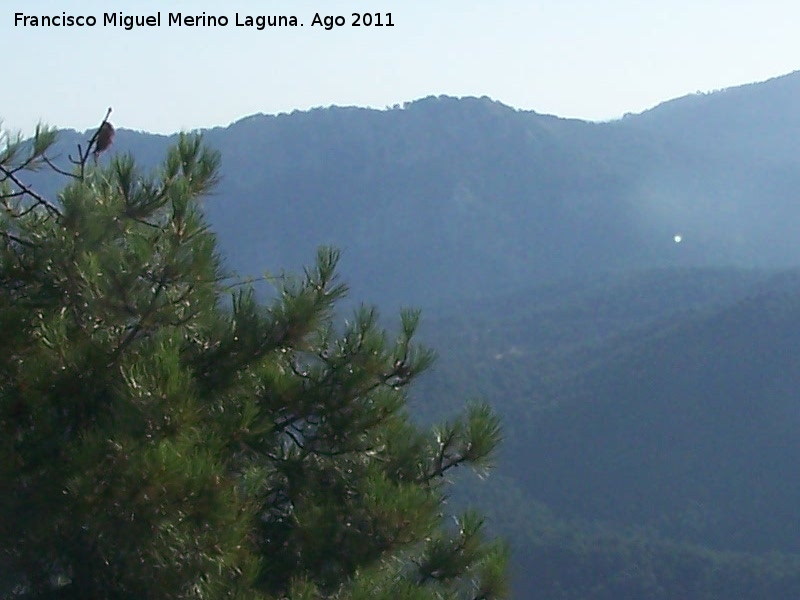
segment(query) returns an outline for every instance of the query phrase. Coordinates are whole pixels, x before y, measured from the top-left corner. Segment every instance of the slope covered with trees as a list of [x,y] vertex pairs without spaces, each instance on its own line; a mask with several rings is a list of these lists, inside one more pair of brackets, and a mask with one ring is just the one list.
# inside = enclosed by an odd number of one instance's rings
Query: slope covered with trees
[[456,501],[490,506],[491,522],[512,544],[516,596],[535,598],[787,598],[800,594],[797,467],[800,455],[795,433],[800,423],[796,394],[800,331],[800,277],[796,271],[777,274],[732,270],[673,270],[627,275],[619,279],[566,284],[484,301],[466,311],[466,317],[433,318],[426,323],[422,336],[435,348],[450,348],[437,371],[422,380],[419,411],[433,417],[436,410],[456,410],[446,400],[432,408],[424,397],[442,397],[447,381],[460,381],[462,394],[486,397],[505,418],[506,437],[498,475],[487,484],[471,482],[469,495],[455,494]]
[[[795,192],[800,186],[800,134],[794,108],[800,73],[773,81],[668,103],[649,112],[608,123],[591,123],[516,110],[486,98],[429,97],[387,110],[333,107],[278,115],[255,115],[205,133],[207,141],[222,152],[221,174],[225,183],[206,210],[232,268],[247,275],[301,268],[322,242],[342,249],[342,266],[357,297],[392,308],[407,303],[423,307],[517,289],[548,279],[630,269],[675,266],[787,267],[796,264],[800,243],[793,233]],[[119,150],[131,152],[150,167],[175,138],[126,131],[122,126],[114,143]],[[65,155],[78,139],[65,132]]]

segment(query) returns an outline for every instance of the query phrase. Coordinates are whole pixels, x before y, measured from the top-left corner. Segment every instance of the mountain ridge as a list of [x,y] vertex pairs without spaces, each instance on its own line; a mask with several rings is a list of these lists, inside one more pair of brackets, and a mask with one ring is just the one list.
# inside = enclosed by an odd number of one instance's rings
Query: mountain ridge
[[[786,268],[799,263],[800,243],[791,226],[797,216],[795,191],[800,188],[800,118],[793,105],[800,91],[800,71],[775,80],[669,101],[638,115],[609,122],[590,122],[516,109],[486,97],[428,96],[392,109],[332,107],[272,115],[249,115],[227,126],[202,131],[208,143],[223,153],[222,185],[206,204],[212,227],[217,231],[231,269],[246,276],[284,269],[297,270],[312,260],[318,244],[330,244],[343,249],[342,270],[359,298],[391,308],[406,304],[428,307],[444,301],[525,287],[529,281],[557,279],[566,272],[580,277],[596,271],[677,266],[728,266]],[[150,136],[120,128],[113,151],[130,152],[149,168],[175,136]],[[756,112],[754,126],[741,128],[740,97],[775,110]],[[65,130],[63,143],[69,151],[82,136]],[[691,104],[689,118],[681,106]]]

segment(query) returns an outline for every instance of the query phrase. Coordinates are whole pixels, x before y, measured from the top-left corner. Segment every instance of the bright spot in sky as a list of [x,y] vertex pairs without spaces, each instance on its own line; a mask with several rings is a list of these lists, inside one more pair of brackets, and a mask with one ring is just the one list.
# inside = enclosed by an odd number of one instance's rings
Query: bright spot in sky
[[679,243],[681,243],[682,239],[682,236],[677,234],[675,235],[674,235],[673,239],[676,244]]

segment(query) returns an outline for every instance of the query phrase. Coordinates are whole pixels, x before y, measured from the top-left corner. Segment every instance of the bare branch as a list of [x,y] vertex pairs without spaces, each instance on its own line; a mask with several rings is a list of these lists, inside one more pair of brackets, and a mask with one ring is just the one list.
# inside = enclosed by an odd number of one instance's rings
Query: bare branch
[[[10,180],[21,190],[23,195],[26,195],[33,199],[35,203],[31,210],[37,206],[43,206],[52,216],[61,217],[62,215],[58,208],[35,191],[29,186],[22,182],[16,175],[14,171],[0,165],[0,171],[6,178]],[[29,209],[25,214],[30,211]]]
[[50,158],[45,155],[41,157],[51,170],[61,175],[70,177],[75,179],[79,179],[80,177],[74,173],[66,171],[57,166]]

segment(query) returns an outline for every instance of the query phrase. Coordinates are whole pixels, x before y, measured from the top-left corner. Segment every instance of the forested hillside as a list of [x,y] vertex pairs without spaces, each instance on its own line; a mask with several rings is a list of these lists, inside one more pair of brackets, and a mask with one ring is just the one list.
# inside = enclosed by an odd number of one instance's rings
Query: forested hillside
[[797,519],[800,448],[794,434],[800,422],[796,396],[800,331],[800,275],[795,271],[776,274],[753,271],[691,269],[651,271],[600,281],[556,285],[482,302],[458,316],[434,318],[425,327],[426,336],[442,354],[437,368],[420,383],[415,409],[429,418],[457,411],[458,401],[431,403],[430,398],[448,398],[447,391],[457,390],[461,397],[486,396],[504,417],[505,442],[496,477],[473,483],[473,493],[455,500],[490,507],[492,522],[514,544],[519,598],[783,598],[800,592]]
[[[343,265],[357,296],[386,307],[410,304],[426,307],[525,288],[541,280],[656,266],[791,266],[800,252],[800,242],[793,233],[795,189],[800,189],[800,129],[794,108],[800,72],[751,87],[679,100],[645,113],[609,123],[591,123],[516,110],[488,98],[430,97],[387,110],[334,107],[274,116],[255,115],[205,133],[208,142],[223,153],[222,186],[206,208],[232,268],[249,275],[305,265],[320,243],[331,244],[343,250]],[[124,130],[124,115],[119,115],[115,151],[132,153],[151,164],[171,139]],[[65,155],[79,137],[64,134]]]

